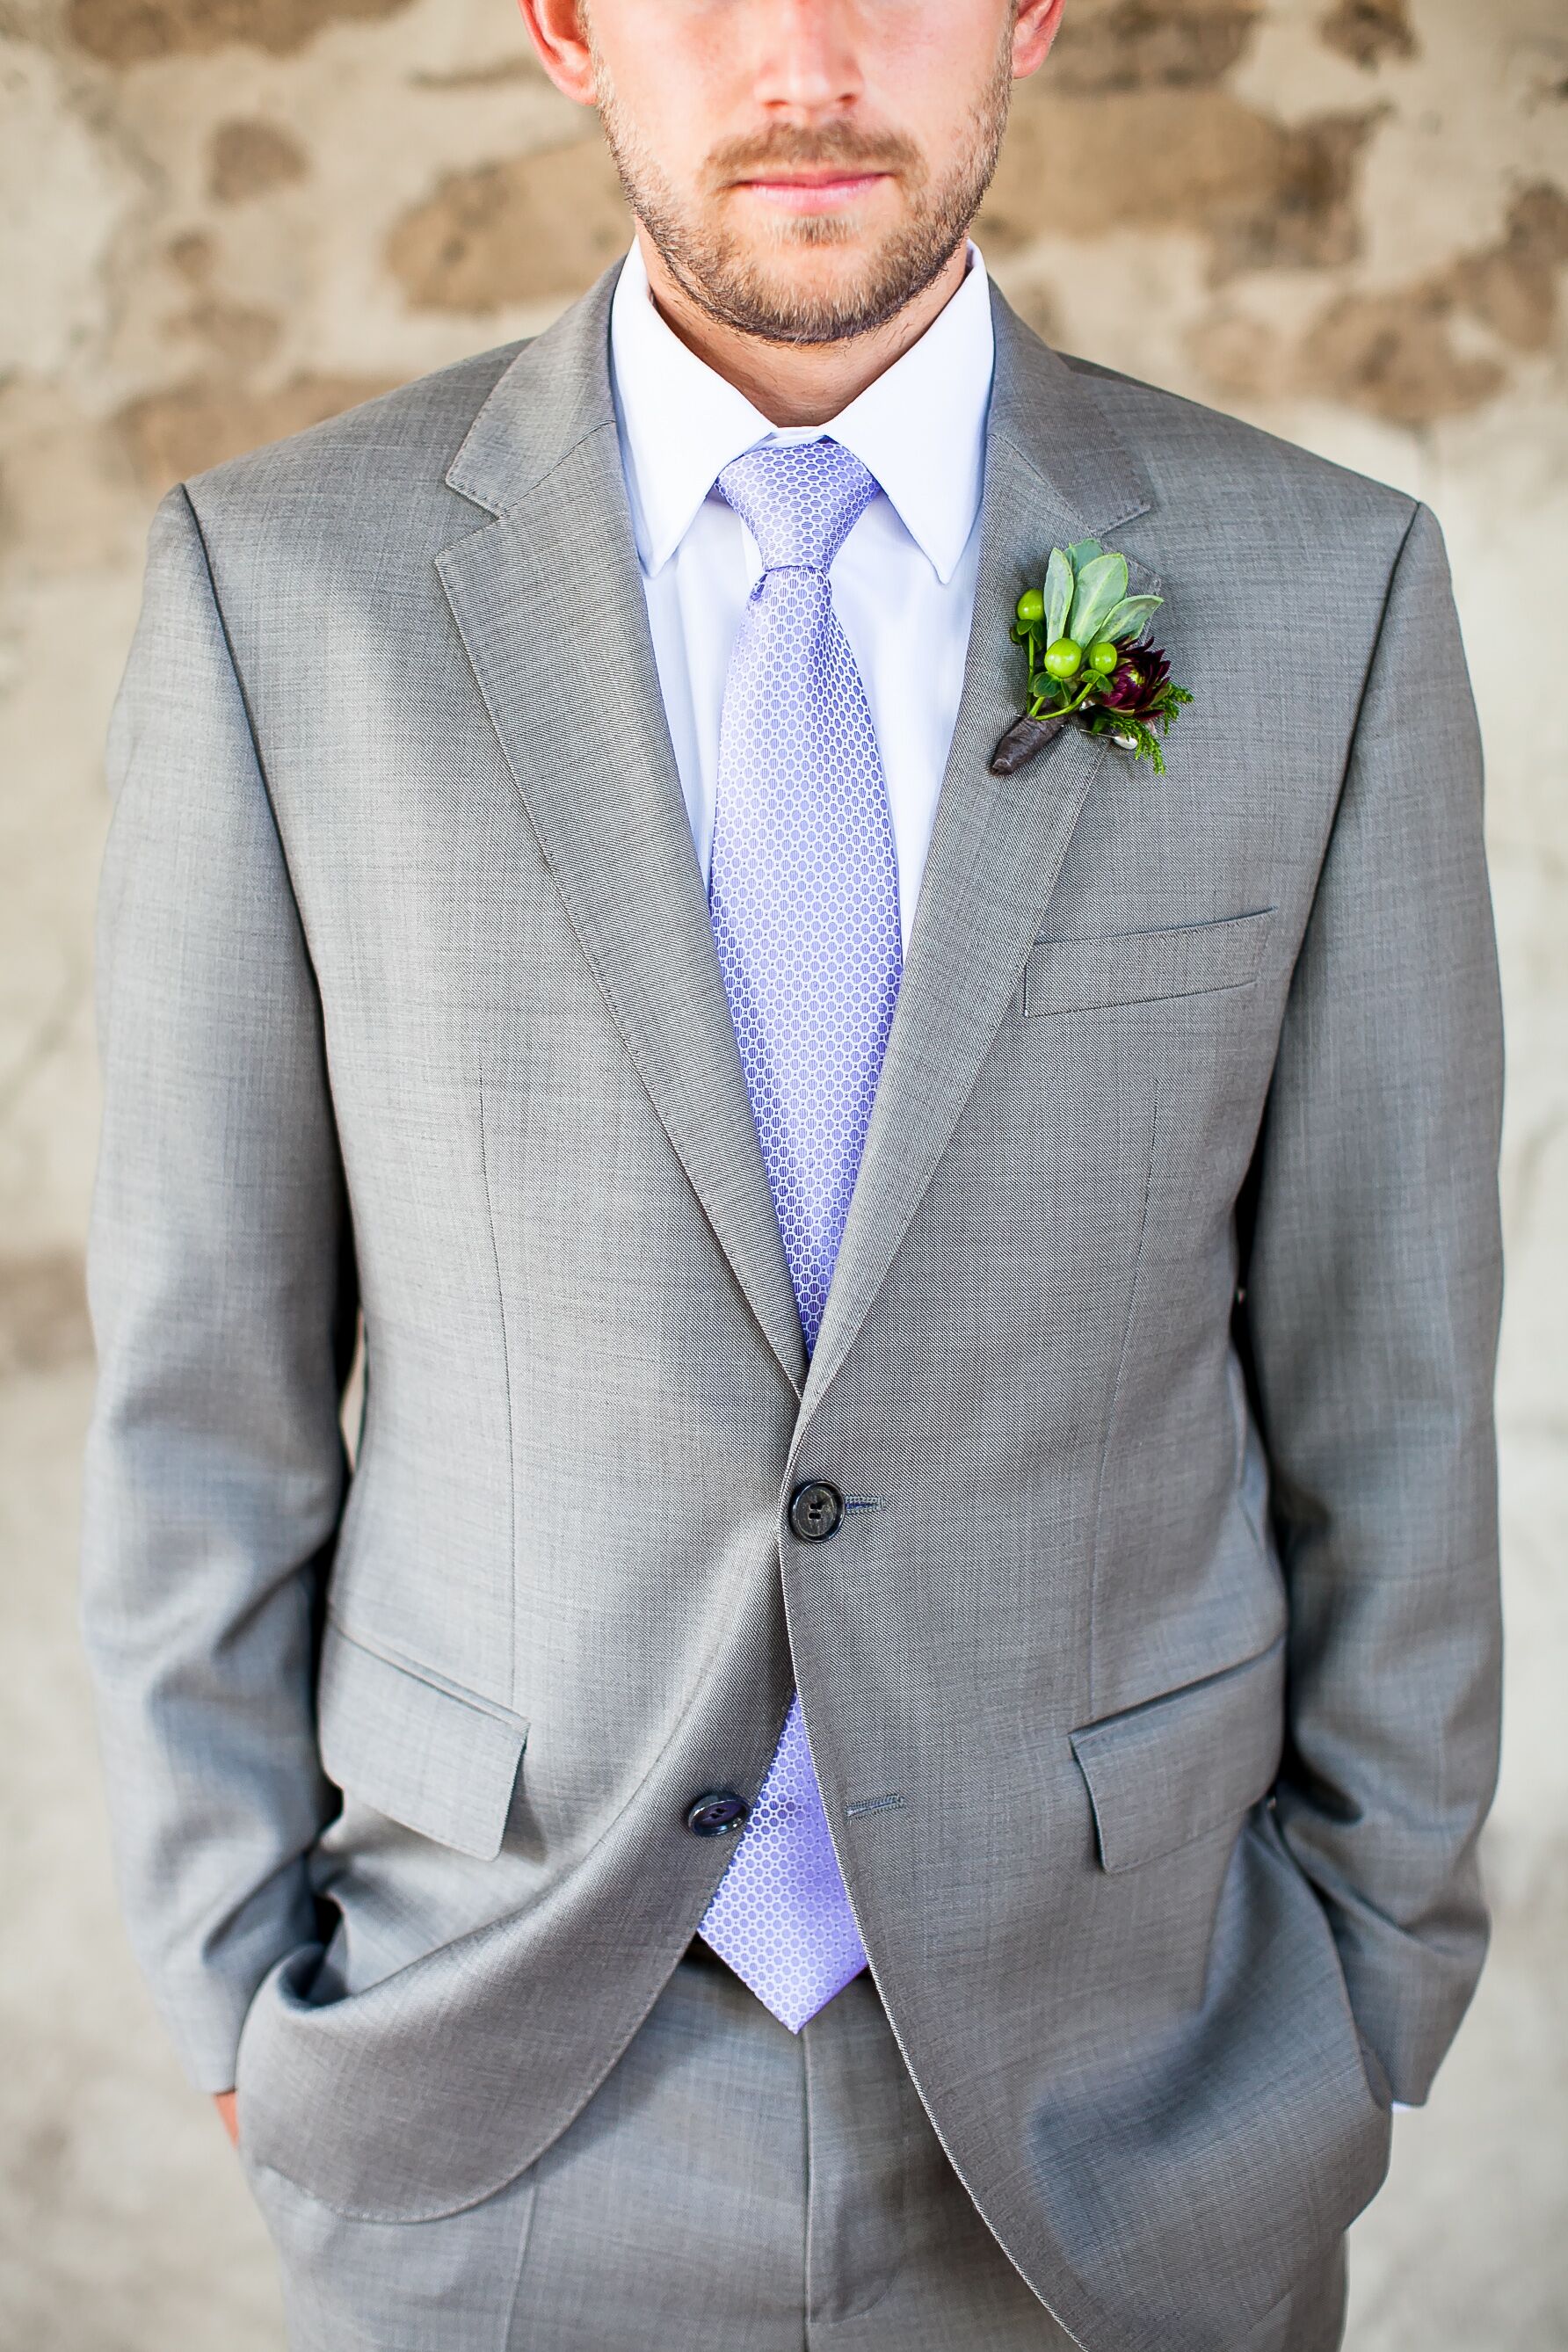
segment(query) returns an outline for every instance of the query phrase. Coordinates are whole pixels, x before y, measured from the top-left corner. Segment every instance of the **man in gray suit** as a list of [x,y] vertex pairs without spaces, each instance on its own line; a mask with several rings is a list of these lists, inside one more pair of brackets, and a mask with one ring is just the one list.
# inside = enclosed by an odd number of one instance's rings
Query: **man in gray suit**
[[[538,340],[484,353],[172,490],[153,521],[143,611],[114,718],[101,958],[106,1112],[89,1276],[102,1363],[86,1494],[85,1608],[131,1929],[194,2081],[220,2098],[281,2255],[293,2342],[305,2352],[921,2352],[959,2345],[1148,2352],[1322,2352],[1341,2338],[1343,2232],[1384,2173],[1393,2102],[1420,2102],[1471,1995],[1485,1942],[1475,1844],[1494,1778],[1498,1677],[1493,1443],[1500,1039],[1475,725],[1437,528],[1421,506],[1222,417],[1046,347],[994,292],[966,233],[994,163],[1011,79],[1043,61],[1062,0],[595,2],[523,0],[549,73],[602,115],[639,223],[635,252]],[[1011,774],[990,765],[1026,686],[1010,623],[1054,546],[1114,550],[1191,695],[1163,773],[1072,724]],[[352,1473],[339,1429],[356,1328],[367,1378]]]

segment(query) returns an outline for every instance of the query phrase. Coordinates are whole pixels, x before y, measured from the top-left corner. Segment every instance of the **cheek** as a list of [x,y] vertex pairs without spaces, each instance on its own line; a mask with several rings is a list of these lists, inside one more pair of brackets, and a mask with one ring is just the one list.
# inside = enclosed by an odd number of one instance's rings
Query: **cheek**
[[860,28],[859,55],[868,113],[916,139],[938,178],[973,148],[974,113],[986,104],[1006,53],[1011,11],[1005,0],[866,0],[854,11]]
[[720,5],[688,5],[688,0],[595,0],[594,23],[621,129],[674,188],[691,186],[717,142],[755,127],[752,93],[755,77],[748,20],[754,12],[748,0],[720,0]]

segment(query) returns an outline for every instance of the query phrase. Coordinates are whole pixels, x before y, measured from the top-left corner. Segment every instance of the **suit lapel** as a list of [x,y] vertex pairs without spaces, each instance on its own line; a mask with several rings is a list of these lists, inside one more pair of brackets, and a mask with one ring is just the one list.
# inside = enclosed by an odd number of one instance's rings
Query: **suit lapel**
[[442,551],[437,566],[487,709],[581,945],[664,1128],[768,1341],[798,1394],[806,1370],[798,1317],[710,932],[707,904],[662,704],[622,474],[607,370],[607,324],[613,270],[500,377],[447,473],[448,483],[496,518]]
[[[1036,763],[1006,781],[987,772],[993,745],[1017,711],[1017,656],[1006,635],[1012,604],[1054,543],[1108,534],[1150,505],[1145,488],[1081,377],[1030,332],[993,289],[997,361],[988,424],[979,579],[961,698],[883,1073],[820,1334],[808,1376],[795,1304],[725,997],[654,662],[619,456],[606,355],[614,269],[501,373],[447,472],[447,483],[494,518],[443,550],[437,565],[481,694],[578,939],[667,1133],[773,1352],[801,1399],[802,1429],[844,1360],[940,1161],[1037,936],[1079,814],[1109,751],[1106,744],[1068,729]],[[1158,584],[1132,562],[1138,586]]]
[[[1017,593],[1040,578],[1051,545],[1109,533],[1151,504],[1145,488],[1080,376],[1034,336],[993,289],[996,364],[987,436],[979,578],[962,692],[900,994],[870,1125],[797,1423],[797,1438],[847,1356],[943,1153],[1037,937],[1080,811],[1111,749],[1105,741],[1068,728],[1035,763],[1005,781],[987,772],[994,745],[1019,709],[1019,656],[1007,634]],[[1138,588],[1157,586],[1154,576],[1129,559]]]

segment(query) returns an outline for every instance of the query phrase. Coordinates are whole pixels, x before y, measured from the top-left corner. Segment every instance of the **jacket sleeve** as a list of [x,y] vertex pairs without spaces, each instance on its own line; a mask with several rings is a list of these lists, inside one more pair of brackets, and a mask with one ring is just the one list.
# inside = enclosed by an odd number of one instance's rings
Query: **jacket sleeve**
[[142,610],[109,729],[108,766],[115,803],[99,908],[99,1017],[105,1106],[87,1268],[100,1369],[86,1469],[81,1613],[104,1753],[117,1868],[132,1942],[191,2077],[209,2091],[229,2087],[244,2011],[270,1964],[315,1932],[304,1853],[333,1808],[315,1748],[313,1676],[320,1591],[346,1484],[338,1412],[354,1305],[343,1190],[325,1072],[321,1009],[195,512],[183,486],[164,498],[152,524]]
[[1288,1738],[1276,1805],[1282,1834],[1331,1918],[1360,2032],[1398,2101],[1421,2101],[1468,2006],[1484,1955],[1487,1929],[1475,1848],[1497,1776],[1500,1657],[1493,1386],[1501,1281],[1497,1179],[1502,1053],[1495,951],[1482,839],[1482,774],[1478,731],[1439,530],[1417,506],[1391,579],[1330,843],[1293,980],[1259,1153],[1250,1247],[1244,1262],[1244,1332],[1272,1476],[1272,1510],[1289,1602]]

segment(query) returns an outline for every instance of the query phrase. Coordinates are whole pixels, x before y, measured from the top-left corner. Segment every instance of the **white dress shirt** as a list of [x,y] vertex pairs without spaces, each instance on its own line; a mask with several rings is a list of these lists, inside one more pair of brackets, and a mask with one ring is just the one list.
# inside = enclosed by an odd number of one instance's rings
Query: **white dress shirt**
[[749,529],[711,487],[723,466],[755,445],[833,437],[859,457],[881,487],[846,539],[830,570],[834,603],[866,688],[888,787],[898,866],[901,931],[906,950],[961,689],[979,561],[978,522],[994,350],[987,271],[973,243],[963,283],[919,341],[835,418],[820,427],[777,428],[678,338],[653,304],[640,249],[635,243],[621,269],[611,306],[610,353],[621,453],[663,699],[700,869],[707,881],[712,839],[721,703],[730,653],[762,560]]

